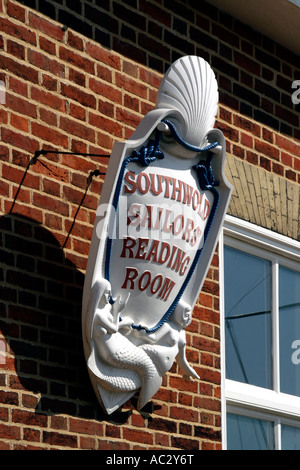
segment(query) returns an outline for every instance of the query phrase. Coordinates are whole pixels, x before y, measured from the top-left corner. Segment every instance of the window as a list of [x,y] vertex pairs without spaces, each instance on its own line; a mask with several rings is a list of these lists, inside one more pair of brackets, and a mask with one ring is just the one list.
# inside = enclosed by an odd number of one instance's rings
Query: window
[[223,250],[220,254],[223,270],[222,307],[223,313],[222,336],[222,345],[223,389],[225,389],[223,422],[226,423],[224,449],[291,449],[300,450],[300,251],[300,243],[264,229],[231,217],[226,217],[223,240]]
[[294,4],[299,7],[300,7],[300,0],[289,0],[289,2]]

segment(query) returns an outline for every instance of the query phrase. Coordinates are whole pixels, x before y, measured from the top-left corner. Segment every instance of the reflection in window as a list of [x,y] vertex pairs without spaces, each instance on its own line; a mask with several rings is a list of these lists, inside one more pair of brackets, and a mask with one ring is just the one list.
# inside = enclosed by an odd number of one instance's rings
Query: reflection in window
[[274,427],[272,422],[234,414],[228,412],[227,417],[227,429],[228,435],[227,450],[274,450]]
[[266,388],[272,388],[272,336],[271,313],[271,263],[267,260],[250,255],[229,247],[224,248],[225,310],[226,374],[228,379],[234,380]]
[[280,266],[279,271],[279,320],[280,342],[280,388],[281,392],[290,394],[300,396],[300,273]]
[[286,425],[282,425],[281,428],[281,442],[282,450],[300,450],[300,428],[298,428]]

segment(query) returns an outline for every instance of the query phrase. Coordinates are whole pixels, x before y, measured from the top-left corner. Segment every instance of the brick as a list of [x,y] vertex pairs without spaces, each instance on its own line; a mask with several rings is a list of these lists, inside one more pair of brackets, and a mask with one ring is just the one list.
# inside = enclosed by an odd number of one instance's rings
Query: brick
[[53,22],[48,20],[40,15],[37,14],[30,11],[28,16],[29,20],[29,26],[34,29],[38,30],[40,32],[45,34],[50,37],[59,41],[63,41],[64,32],[62,27],[58,25]]
[[57,118],[57,114],[45,108],[41,108],[41,106],[39,110],[39,115],[41,120],[49,125],[56,127],[57,127],[57,123],[58,119]]
[[253,137],[250,135],[245,133],[241,133],[241,144],[247,147],[248,148],[252,149],[253,147]]
[[86,110],[82,107],[72,103],[70,103],[70,116],[75,118],[76,119],[80,119],[81,121],[85,121]]
[[[210,35],[203,32],[199,29],[197,29],[191,26],[190,31],[190,35],[191,39],[195,41],[199,44],[200,43],[204,45],[204,47],[210,49],[216,52],[218,48],[218,44],[217,40]],[[217,59],[215,59],[215,64],[212,63],[213,67],[215,67],[219,69],[222,69],[223,64],[224,65],[224,61],[220,61]],[[224,66],[223,68],[224,71]]]
[[96,98],[92,95],[89,93],[82,90],[79,91],[77,86],[62,84],[61,87],[61,91],[62,95],[72,99],[78,102],[84,106],[96,109]]
[[195,439],[182,438],[182,437],[175,436],[171,436],[171,445],[176,448],[184,449],[188,449],[191,451],[199,450],[199,441]]
[[238,96],[240,100],[245,100],[245,101],[250,103],[255,106],[259,106],[260,102],[260,98],[258,94],[251,90],[245,87],[238,84],[239,83],[234,83],[233,86],[233,93],[237,96]]
[[216,441],[217,440],[221,440],[221,431],[212,429],[210,427],[202,426],[195,426],[195,436],[212,440]]
[[147,97],[147,88],[145,84],[137,82],[131,78],[129,77],[125,77],[122,75],[118,73],[117,75],[116,73],[116,85],[122,89],[122,88],[131,93],[142,98],[146,99]]
[[69,181],[69,171],[67,168],[63,168],[54,164],[53,164],[48,161],[45,163],[43,159],[43,157],[38,157],[42,160],[41,161],[37,160],[35,164],[31,167],[31,171],[48,176],[52,178],[54,178],[60,181],[67,182]]
[[23,439],[29,441],[34,442],[38,442],[40,441],[41,433],[39,430],[37,430],[30,428],[24,428],[23,431]]
[[[22,96],[23,98],[28,97],[28,84],[19,79],[12,76],[10,76],[9,79],[9,84],[8,86],[9,90],[10,90]],[[6,100],[7,98],[8,92],[6,92]],[[25,100],[23,101],[27,101],[29,100]]]
[[9,123],[8,122],[8,112],[6,110],[2,109],[0,109],[0,123],[5,124]]
[[26,27],[16,23],[7,18],[2,17],[0,25],[0,31],[2,31],[8,35],[12,36],[25,42],[34,45],[36,45],[36,35],[33,31]]
[[34,412],[16,409],[12,411],[12,421],[15,423],[19,423],[27,425],[45,427],[47,426],[47,416],[39,414],[37,414]]
[[[294,160],[293,156],[283,151],[281,151],[281,162],[286,166],[292,167],[293,165],[293,160]],[[295,159],[295,164],[297,160],[298,159]]]
[[20,96],[16,95],[14,95],[8,92],[6,95],[6,106],[10,109],[19,113],[21,109],[23,115],[25,115],[32,118],[36,118],[37,116],[37,106],[26,99]]
[[93,61],[75,52],[70,50],[63,46],[59,46],[59,58],[64,61],[83,70],[87,73],[95,74],[94,73],[95,65]]
[[7,43],[7,52],[12,55],[22,60],[26,59],[25,58],[25,47],[21,44],[15,41],[9,40],[8,38]]
[[180,407],[172,406],[170,410],[170,417],[176,419],[183,421],[196,422],[200,421],[199,420],[199,416],[198,412],[194,409],[189,409],[185,407],[183,408]]
[[62,117],[60,120],[60,129],[68,133],[69,134],[79,137],[90,142],[95,142],[95,131],[91,128],[77,121],[69,119],[69,118]]
[[63,190],[64,195],[68,201],[69,201],[76,204],[81,204],[85,207],[87,207],[95,210],[97,208],[98,202],[98,198],[72,188],[65,186]]
[[91,77],[89,80],[89,86],[92,91],[102,97],[104,97],[116,103],[122,103],[122,94],[121,90],[108,84],[96,79]]
[[18,394],[15,392],[11,392],[3,390],[0,390],[0,402],[3,404],[9,405],[13,405],[17,406],[19,403]]
[[72,68],[69,68],[69,80],[74,83],[75,83],[80,86],[85,87],[86,85],[86,76],[84,73]]
[[83,51],[84,47],[84,43],[83,38],[79,36],[71,30],[70,29],[67,33],[67,44],[75,49],[79,51]]
[[127,124],[135,129],[141,121],[141,117],[125,109],[122,109],[118,108],[116,112],[116,117],[117,121],[122,123]]
[[69,138],[68,135],[67,135],[47,126],[33,122],[31,126],[32,134],[37,137],[47,142],[50,142],[54,144],[58,147],[60,146],[66,148],[68,148],[68,142]]
[[260,126],[256,123],[242,116],[236,115],[234,115],[233,120],[233,124],[241,129],[249,131],[252,134],[260,138],[261,130]]
[[68,204],[65,203],[57,199],[38,193],[33,193],[33,197],[32,200],[34,205],[38,207],[42,208],[45,210],[49,210],[53,212],[55,212],[64,216],[68,216],[69,214],[69,209]]
[[245,55],[240,53],[239,51],[234,51],[234,60],[236,64],[240,67],[257,76],[260,76],[261,66],[261,64],[251,59]]
[[77,436],[72,435],[64,433],[55,432],[47,431],[43,431],[43,443],[49,444],[54,446],[67,447],[76,448],[78,447],[77,442]]
[[0,438],[4,439],[19,440],[21,439],[21,428],[17,426],[7,425],[3,425],[3,423],[0,427]]
[[261,153],[272,158],[276,160],[279,160],[279,150],[273,146],[269,144],[262,141],[256,140],[255,141],[255,150],[256,150]]
[[104,131],[117,137],[122,137],[122,125],[115,120],[106,118],[103,116],[97,114],[90,113],[89,116],[89,122],[92,126],[96,127],[100,130]]
[[87,420],[70,418],[69,430],[72,432],[82,434],[91,434],[99,436],[102,436],[103,434],[104,427],[102,423]]
[[39,43],[40,49],[48,53],[49,54],[56,55],[56,44],[52,41],[44,37],[40,36],[39,39]]
[[123,431],[123,438],[128,441],[133,442],[147,444],[153,444],[153,434],[151,433],[139,430],[136,430],[128,428],[124,428]]
[[32,100],[34,100],[47,106],[52,109],[63,112],[66,112],[66,104],[65,100],[51,92],[46,91],[46,90],[35,87],[31,87],[31,96]]
[[225,42],[236,48],[239,47],[239,36],[230,31],[216,23],[212,23],[212,33],[214,37],[217,37],[223,41],[221,42]]
[[10,57],[2,56],[1,61],[1,68],[5,70],[9,70],[10,72],[11,73],[15,75],[33,83],[38,83],[39,73],[38,75],[38,70],[28,66],[21,62],[18,62],[11,58]]
[[32,154],[38,149],[39,145],[38,146],[38,141],[25,135],[23,135],[17,132],[13,131],[12,130],[3,128],[1,133],[1,137],[2,141],[13,146],[14,147],[22,149]]
[[28,49],[28,62],[40,69],[47,71],[62,78],[65,76],[65,68],[64,64],[59,63],[56,58],[51,58],[43,53],[32,49]]
[[299,157],[300,157],[300,143],[294,141],[283,136],[279,134],[275,134],[275,139],[276,145],[280,148],[282,148],[290,153]]
[[16,128],[24,132],[28,132],[29,128],[29,123],[28,119],[22,116],[11,114],[10,121],[11,125]]
[[104,49],[100,46],[94,43],[88,42],[86,44],[86,50],[87,54],[88,54],[95,59],[117,70],[121,70],[121,61],[119,57],[115,54],[111,53],[111,52]]

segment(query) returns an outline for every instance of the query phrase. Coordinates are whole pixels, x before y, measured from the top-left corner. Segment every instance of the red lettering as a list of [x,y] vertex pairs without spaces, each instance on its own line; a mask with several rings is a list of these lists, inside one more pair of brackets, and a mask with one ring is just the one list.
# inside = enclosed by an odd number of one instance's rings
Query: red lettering
[[139,238],[138,241],[138,247],[137,252],[135,257],[138,259],[145,259],[146,257],[145,249],[148,245],[149,241],[149,239],[143,238]]
[[162,231],[169,233],[170,231],[171,233],[172,225],[171,223],[167,228],[167,224],[169,220],[170,216],[172,212],[168,209],[166,209],[166,216],[164,222],[164,226],[163,224]]
[[203,220],[206,220],[207,216],[208,217],[210,210],[210,204],[208,200],[206,198],[205,201],[205,205],[203,211],[203,217],[202,215]]
[[[155,195],[157,196],[158,195],[162,192],[162,175],[156,175],[151,173],[149,174],[151,181],[151,192]],[[156,190],[154,182],[155,176],[158,178],[156,178],[158,181],[158,187]]]
[[[125,175],[125,182],[130,185],[131,185],[131,188],[125,185],[124,187],[125,189],[125,193],[133,193],[135,192],[137,188],[135,180],[135,173],[130,171],[127,171]],[[132,178],[134,179],[131,179]]]
[[127,289],[127,285],[129,281],[130,285],[129,289],[133,290],[134,288],[134,282],[138,275],[138,270],[135,268],[130,267],[126,267],[126,276],[123,285],[120,287],[123,289]]
[[190,257],[188,256],[182,261],[179,273],[180,275],[181,276],[185,274],[187,267],[190,261]]
[[160,244],[159,240],[153,240],[152,245],[146,259],[148,261],[150,261],[152,256],[153,259],[152,260],[153,262],[157,262],[157,253],[159,242]]
[[[149,271],[145,271],[140,277],[138,283],[138,287],[140,291],[144,291],[145,290],[149,287],[151,280],[151,272]],[[143,284],[144,279],[146,279],[146,281],[144,285]]]
[[193,191],[193,190],[192,186],[188,185],[189,184],[184,183],[184,197],[182,203],[185,204],[190,205],[192,197]]
[[[141,193],[142,194],[146,194],[149,190],[151,183],[151,182],[148,175],[146,173],[142,172],[143,173],[140,173],[137,180],[137,184],[138,188]],[[144,179],[144,186],[142,183],[142,179]]]
[[163,180],[166,182],[165,195],[163,195],[167,198],[171,197],[170,196],[169,189],[169,186],[170,182],[173,186],[176,180],[174,178],[167,176],[163,176]]
[[139,225],[141,220],[140,211],[142,206],[139,204],[134,203],[132,204],[131,204],[128,210],[127,225],[136,226],[138,226]]
[[[170,245],[166,242],[162,242],[162,245],[160,255],[157,261],[160,264],[164,264],[168,258],[170,254],[170,249],[171,251]],[[165,255],[164,252],[165,248],[166,250]]]
[[201,236],[202,232],[200,228],[201,227],[196,227],[193,233],[193,237],[190,241],[190,245],[193,246],[194,246],[198,238]]
[[185,226],[185,231],[182,237],[182,239],[186,240],[188,242],[190,241],[191,233],[194,228],[194,222],[193,220],[188,218],[187,221],[186,228]]
[[123,239],[123,247],[122,252],[120,256],[122,257],[126,257],[127,255],[126,253],[128,249],[128,257],[133,259],[134,255],[132,248],[136,245],[136,240],[130,237],[129,237],[125,239]]
[[147,225],[149,229],[152,225],[152,213],[153,207],[151,206],[147,206],[146,204],[145,209],[145,214],[141,223],[141,226],[144,227]]
[[[160,273],[159,275],[155,276],[151,284],[150,291],[153,295],[157,293],[160,288],[162,283],[163,277]],[[158,280],[158,285],[156,286],[155,284]]]
[[182,263],[186,253],[180,249],[178,248],[175,260],[173,265],[172,268],[173,269],[177,272],[178,272]]
[[[183,214],[179,214],[175,219],[172,225],[172,232],[174,235],[178,235],[183,229],[184,223],[184,218]],[[179,225],[177,228],[176,225],[178,220],[180,221]]]
[[172,251],[171,256],[168,263],[167,267],[170,268],[172,264],[173,259],[176,251],[177,251],[177,248],[174,244]]
[[[181,202],[182,190],[182,188],[184,184],[181,180],[178,180],[174,179],[173,184],[173,192],[171,197],[174,201],[175,199],[179,202]],[[177,200],[176,197],[176,193],[178,193]],[[178,185],[177,187],[176,182],[177,180]]]
[[200,202],[200,195],[198,190],[195,190],[193,194],[192,203],[193,210],[197,211],[196,210],[198,209]]
[[166,277],[163,285],[162,288],[157,297],[165,301],[167,300],[172,290],[175,285],[175,282],[170,279]]

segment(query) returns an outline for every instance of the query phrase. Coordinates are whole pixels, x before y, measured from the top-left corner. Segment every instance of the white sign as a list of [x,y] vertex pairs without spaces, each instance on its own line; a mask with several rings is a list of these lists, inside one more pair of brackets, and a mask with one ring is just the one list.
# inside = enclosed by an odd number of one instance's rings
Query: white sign
[[90,250],[84,288],[82,318],[84,350],[92,383],[101,404],[107,413],[113,412],[138,391],[138,409],[142,408],[160,388],[162,377],[172,366],[175,357],[185,378],[200,379],[197,373],[188,363],[185,356],[185,329],[191,322],[193,308],[197,300],[214,252],[231,194],[231,187],[224,176],[225,142],[223,135],[219,130],[213,129],[218,101],[217,83],[210,65],[199,57],[187,56],[175,62],[164,76],[158,92],[156,107],[145,116],[131,138],[127,142],[114,144],[98,209]]

